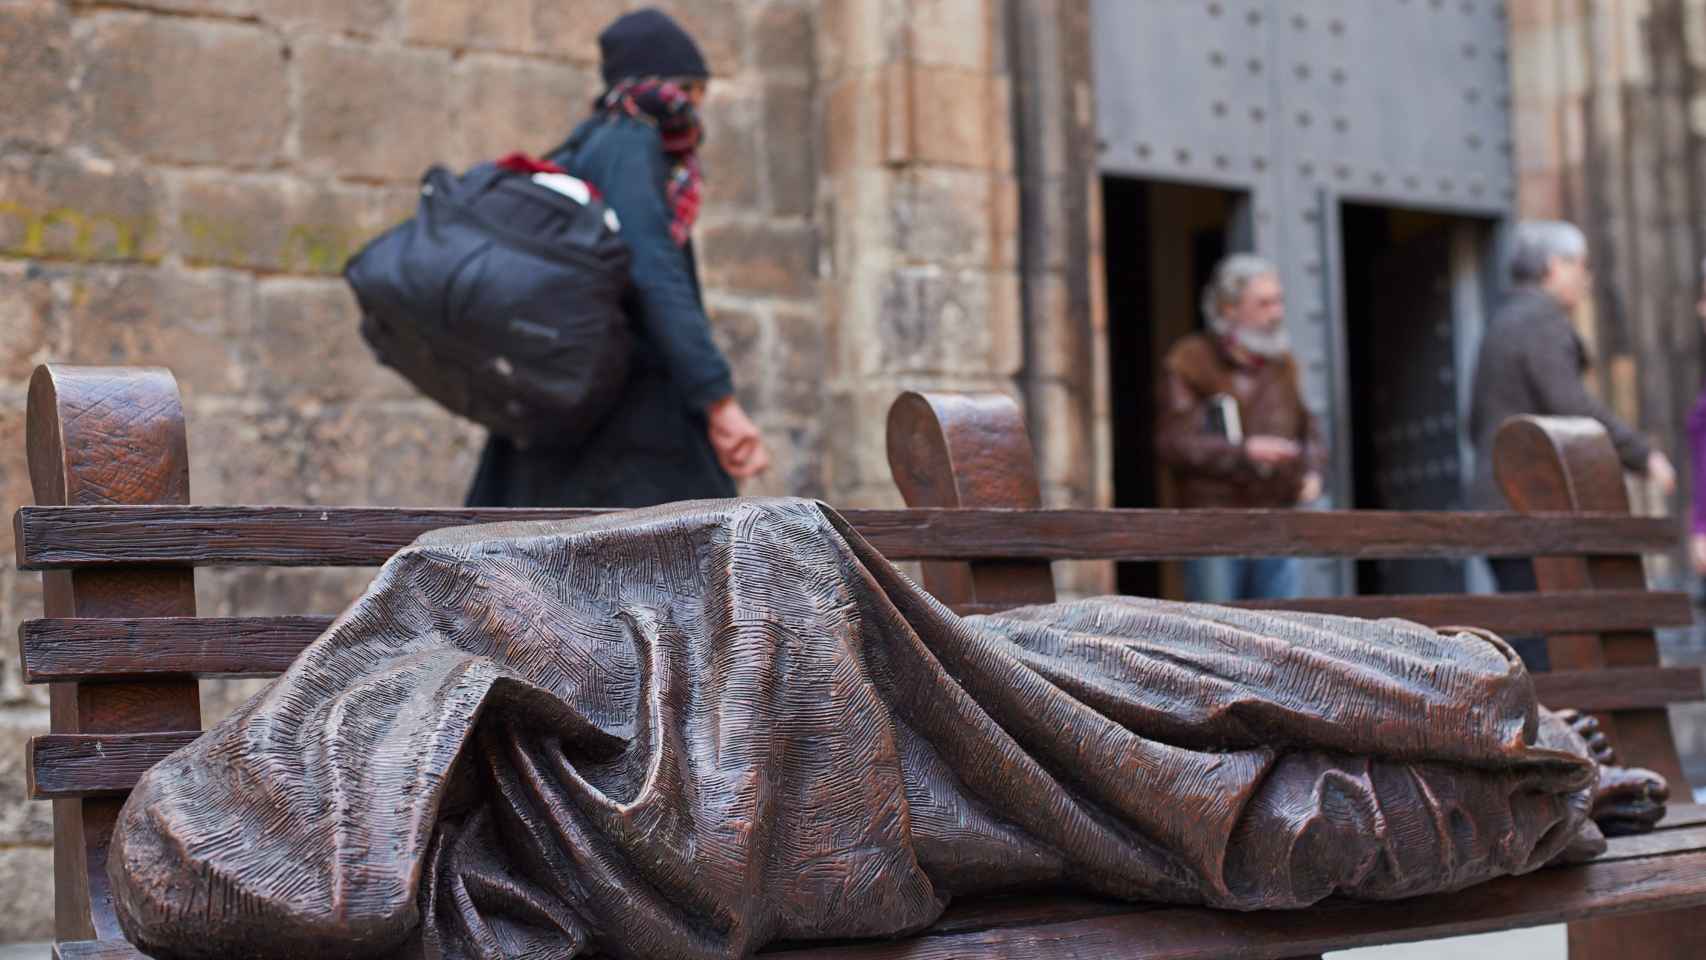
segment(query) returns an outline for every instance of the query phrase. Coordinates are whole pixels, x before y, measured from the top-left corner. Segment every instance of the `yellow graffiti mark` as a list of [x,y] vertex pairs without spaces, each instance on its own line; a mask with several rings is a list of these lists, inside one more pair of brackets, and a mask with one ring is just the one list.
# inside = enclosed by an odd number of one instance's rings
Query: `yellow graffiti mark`
[[[133,219],[104,214],[93,214],[67,206],[41,210],[10,201],[0,200],[0,217],[21,222],[21,242],[0,247],[0,253],[17,256],[67,256],[79,260],[138,259],[150,262],[159,259],[157,255],[142,255],[155,231],[156,223],[150,219]],[[53,243],[54,236],[63,232],[70,233],[70,244]]]

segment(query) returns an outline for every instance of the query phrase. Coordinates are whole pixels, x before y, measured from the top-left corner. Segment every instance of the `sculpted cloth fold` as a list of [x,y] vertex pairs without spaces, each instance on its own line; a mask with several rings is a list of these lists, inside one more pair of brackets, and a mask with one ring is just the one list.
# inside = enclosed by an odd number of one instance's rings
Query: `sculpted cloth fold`
[[122,924],[133,942],[164,957],[507,957],[740,958],[774,941],[897,935],[928,926],[954,897],[1042,888],[1241,909],[1303,907],[1330,895],[1383,899],[1456,889],[1603,843],[1588,817],[1598,769],[1573,731],[1538,707],[1521,662],[1501,640],[1472,632],[1438,633],[1408,622],[1265,613],[1128,598],[1089,600],[961,619],[910,583],[829,508],[802,499],[695,502],[576,521],[461,528],[432,533],[391,559],[365,594],[267,690],[146,775],[120,814],[108,868]]

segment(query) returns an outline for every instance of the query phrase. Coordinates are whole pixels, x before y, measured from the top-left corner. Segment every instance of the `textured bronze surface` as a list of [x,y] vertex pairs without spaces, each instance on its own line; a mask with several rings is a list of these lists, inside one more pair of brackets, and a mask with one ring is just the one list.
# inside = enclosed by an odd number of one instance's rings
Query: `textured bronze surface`
[[1641,774],[1601,799],[1589,746],[1563,719],[1539,710],[1517,658],[1497,639],[1418,626],[1129,599],[1078,601],[961,620],[906,580],[829,509],[803,500],[686,504],[608,517],[440,531],[395,557],[364,596],[271,687],[200,740],[147,772],[120,814],[108,865],[120,918],[130,939],[161,956],[738,957],[773,941],[905,934],[933,922],[952,898],[1000,891],[1070,889],[1114,897],[1248,909],[1304,906],[1334,893],[1377,900],[1455,889],[1603,845],[1587,816],[1597,800],[1632,825],[1661,797]]

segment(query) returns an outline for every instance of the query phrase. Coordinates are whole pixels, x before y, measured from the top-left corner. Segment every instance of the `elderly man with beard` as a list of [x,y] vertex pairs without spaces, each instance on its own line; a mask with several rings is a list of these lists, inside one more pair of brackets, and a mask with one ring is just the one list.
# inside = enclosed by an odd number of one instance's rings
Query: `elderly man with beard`
[[[1318,420],[1304,404],[1284,322],[1283,290],[1274,264],[1251,254],[1235,254],[1219,262],[1203,297],[1202,309],[1207,328],[1178,340],[1165,358],[1159,390],[1156,441],[1158,457],[1172,469],[1179,505],[1188,508],[1287,508],[1319,498],[1328,453]],[[1186,589],[1190,600],[1211,602],[1296,596],[1298,587],[1298,564],[1291,558],[1202,558],[1186,565]]]

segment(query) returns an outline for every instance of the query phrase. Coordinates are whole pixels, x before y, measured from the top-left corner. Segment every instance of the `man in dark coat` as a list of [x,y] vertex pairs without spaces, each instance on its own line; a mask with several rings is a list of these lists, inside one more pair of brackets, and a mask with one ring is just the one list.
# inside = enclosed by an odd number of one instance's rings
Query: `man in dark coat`
[[605,88],[592,113],[548,159],[596,186],[620,220],[621,234],[630,248],[633,283],[628,306],[635,337],[633,368],[623,396],[585,442],[570,449],[520,449],[505,436],[489,437],[468,500],[470,506],[643,506],[682,500],[735,496],[735,480],[755,476],[768,467],[769,456],[758,430],[735,398],[729,365],[712,339],[702,299],[690,233],[699,206],[701,181],[696,149],[702,136],[696,109],[705,93],[709,72],[697,45],[681,27],[661,12],[649,9],[622,16],[600,35]]
[[[1570,313],[1590,296],[1592,287],[1585,237],[1573,224],[1555,221],[1523,221],[1515,229],[1510,271],[1515,288],[1498,310],[1482,341],[1475,374],[1469,425],[1476,450],[1477,469],[1468,500],[1475,510],[1508,510],[1494,478],[1492,448],[1499,426],[1509,417],[1524,414],[1592,417],[1606,427],[1626,469],[1650,476],[1667,496],[1675,487],[1675,471],[1666,456],[1586,390],[1583,377],[1590,363],[1586,346],[1570,322]],[[1537,585],[1530,560],[1522,558],[1494,558],[1489,561],[1500,589],[1509,592],[1533,591]],[[1544,666],[1544,647],[1538,642],[1515,637],[1512,642],[1532,666]]]

